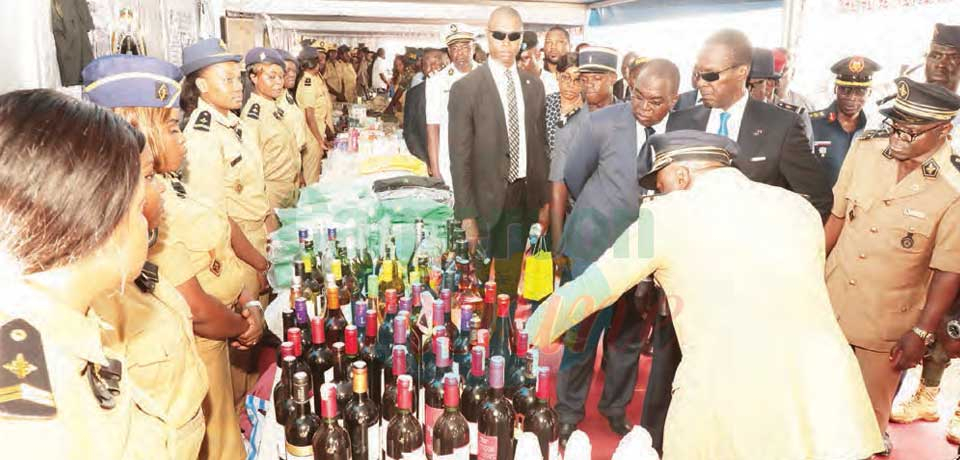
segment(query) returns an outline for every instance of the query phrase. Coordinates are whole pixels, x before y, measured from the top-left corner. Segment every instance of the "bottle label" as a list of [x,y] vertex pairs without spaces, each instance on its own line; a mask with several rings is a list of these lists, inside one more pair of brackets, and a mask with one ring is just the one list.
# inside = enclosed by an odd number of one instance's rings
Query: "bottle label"
[[459,448],[455,448],[453,453],[446,455],[438,455],[434,456],[434,460],[469,460],[470,456],[469,446],[464,446]]
[[478,460],[497,460],[498,450],[498,440],[496,436],[487,435],[479,432],[478,437]]
[[[404,452],[401,456],[408,456],[405,454],[412,454],[411,457],[418,458],[425,457],[424,447],[422,445],[410,452]],[[394,458],[387,455],[384,449],[384,458],[388,460],[403,460],[400,458]]]
[[560,460],[559,451],[559,443],[556,439],[548,444],[548,458],[545,460]]
[[379,424],[375,424],[368,427],[367,431],[368,447],[368,451],[367,460],[379,460],[381,451],[380,442],[380,433]]
[[324,382],[327,383],[332,383],[334,380],[334,371],[333,367],[331,367],[324,372]]
[[335,281],[340,281],[342,278],[342,268],[340,260],[332,260],[330,270],[334,277]]
[[388,425],[389,421],[381,420],[380,429],[380,445],[383,452],[386,457],[387,435]]
[[425,392],[424,388],[420,388],[418,393],[418,414],[417,412],[418,418],[423,417],[425,413]]
[[289,443],[286,443],[287,460],[313,460],[313,450],[312,445],[302,446],[296,446]]
[[444,410],[427,406],[425,408],[425,422],[424,437],[426,448],[428,455],[432,455],[433,451],[432,449],[433,439],[433,429],[437,420]]
[[468,422],[470,441],[470,455],[478,456],[478,424],[475,422]]
[[388,283],[393,281],[393,260],[384,260],[381,265],[381,269],[380,276],[381,281]]
[[307,273],[312,273],[313,269],[313,263],[312,259],[309,255],[305,254],[302,258],[302,259],[304,266],[304,272]]

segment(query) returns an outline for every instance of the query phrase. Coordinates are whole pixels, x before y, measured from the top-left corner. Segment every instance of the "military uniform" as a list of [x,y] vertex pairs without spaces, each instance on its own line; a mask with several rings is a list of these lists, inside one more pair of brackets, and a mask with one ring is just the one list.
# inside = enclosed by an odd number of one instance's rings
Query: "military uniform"
[[[188,194],[187,187],[174,175],[168,173],[161,178],[165,183],[164,200],[165,218],[160,228],[160,236],[148,259],[159,266],[160,275],[176,287],[195,277],[205,292],[230,308],[234,306],[244,286],[244,263],[238,259],[231,246],[230,228],[226,216],[220,211]],[[198,352],[208,374],[210,390],[203,402],[207,431],[201,454],[202,459],[236,459],[245,457],[233,396],[233,379],[230,366],[229,349],[226,341],[209,339],[197,336],[196,340]]]
[[246,130],[258,145],[262,156],[264,180],[266,186],[267,198],[271,208],[286,208],[295,207],[301,167],[301,159],[296,136],[285,121],[286,111],[279,106],[278,102],[253,93],[242,111],[242,116]]
[[[343,94],[344,89],[343,82],[342,68],[339,60],[331,60],[328,58],[323,75],[323,77],[332,95],[337,98],[335,102],[344,102],[339,99]],[[334,92],[339,93],[340,97],[333,94]]]
[[[306,72],[301,79],[297,88],[296,101],[300,108],[304,110],[313,109],[320,136],[324,136],[327,129],[333,131],[333,102],[326,85],[324,78],[319,74]],[[306,132],[306,150],[303,156],[302,163],[304,180],[308,185],[314,183],[319,179],[321,168],[321,162],[324,152],[321,141],[316,138],[307,127]]]
[[[863,131],[867,124],[867,116],[862,108],[859,113],[854,131],[848,133],[840,123],[836,99],[827,108],[810,114],[813,130],[814,153],[821,159],[820,163],[830,181],[831,186],[836,184],[840,170],[851,144]],[[870,59],[854,56],[840,60],[830,68],[836,75],[835,85],[839,88],[867,88],[871,86],[873,73],[880,70],[880,66]]]
[[154,401],[162,412],[155,414],[135,412],[133,427],[139,438],[130,446],[139,458],[167,458],[179,460],[194,460],[198,456],[205,431],[204,418],[201,405],[208,392],[207,372],[198,353],[192,325],[190,309],[181,295],[169,282],[159,277],[156,265],[148,262],[139,277],[122,292],[97,299],[90,307],[104,320],[112,325],[127,361],[128,377]]
[[[915,326],[925,305],[928,288],[934,270],[960,273],[960,159],[946,142],[921,165],[898,182],[898,163],[889,152],[889,140],[884,133],[872,132],[853,142],[834,188],[835,200],[831,214],[846,221],[826,264],[826,280],[834,310],[847,339],[855,350],[880,426],[886,427],[900,374],[890,363],[888,355],[895,343]],[[921,99],[924,89],[931,86],[900,78],[897,82],[900,94],[893,109],[883,109],[890,114],[909,113],[914,120],[943,102],[933,99]],[[911,103],[910,96],[921,102]],[[919,104],[928,106],[918,110]]]
[[284,90],[283,94],[278,98],[277,103],[279,107],[284,112],[283,121],[295,136],[297,149],[302,154],[306,146],[308,134],[312,136],[308,131],[304,112],[297,104],[294,96],[292,92],[288,90]]
[[[353,104],[357,102],[357,73],[352,64],[347,56],[346,60],[336,62],[338,73],[341,79],[341,83],[345,100],[348,104]],[[347,53],[350,49],[344,46],[340,49],[342,53]]]
[[110,328],[93,313],[85,315],[29,288],[18,290],[9,295],[11,286],[7,286],[7,301],[0,306],[0,435],[4,458],[15,458],[124,460],[137,457],[129,454],[140,440],[133,428],[138,399],[142,399],[142,393],[134,387],[121,356],[105,347],[103,334]]
[[[449,114],[448,109],[449,95],[453,84],[469,72],[460,72],[453,63],[449,63],[445,68],[426,79],[425,83],[426,103],[426,125],[439,125],[438,166],[441,176],[447,185],[452,186],[451,165],[449,150]],[[448,29],[445,42],[448,47],[457,42],[473,42],[474,35],[464,30],[463,26],[451,24]]]

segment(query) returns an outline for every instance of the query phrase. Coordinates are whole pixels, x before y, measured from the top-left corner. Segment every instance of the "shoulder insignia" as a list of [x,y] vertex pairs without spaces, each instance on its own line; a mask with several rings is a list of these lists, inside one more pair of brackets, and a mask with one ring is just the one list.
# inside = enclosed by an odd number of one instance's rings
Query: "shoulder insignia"
[[238,139],[238,140],[242,141],[242,137],[243,133],[242,134],[242,129],[238,124],[237,127],[234,128],[235,133]]
[[287,92],[286,97],[287,102],[290,104],[295,104],[295,99],[293,95],[289,92]]
[[888,147],[883,150],[882,154],[885,158],[889,159],[893,159],[894,158],[891,152],[889,147]]
[[858,139],[863,140],[868,140],[878,138],[884,138],[889,137],[890,133],[888,130],[882,129],[870,129],[868,130],[864,130]]
[[312,86],[312,81],[310,77],[306,77],[304,80],[304,86],[306,86],[307,87]]
[[283,109],[278,106],[277,105],[277,109],[274,113],[275,118],[278,120],[282,120],[284,116],[285,112],[284,113]]
[[53,418],[57,413],[40,333],[24,319],[16,318],[0,326],[0,392],[0,417],[40,419]]
[[803,108],[799,106],[780,101],[777,104],[778,107],[794,112],[801,113],[803,113]]
[[259,120],[260,111],[260,107],[259,103],[255,103],[250,106],[250,107],[247,113],[247,117],[254,120]]
[[932,179],[936,178],[938,176],[940,168],[938,164],[934,158],[931,158],[922,164],[922,172],[924,177]]
[[171,185],[176,194],[180,198],[186,198],[186,190],[184,186],[180,180],[171,180]]
[[212,117],[209,111],[203,110],[198,116],[193,126],[194,129],[199,131],[208,132],[212,121]]
[[811,119],[819,118],[823,118],[824,116],[824,112],[822,111],[813,111],[815,112],[811,112],[809,115]]
[[156,285],[159,280],[158,270],[158,266],[148,261],[145,262],[140,274],[134,281],[135,285],[144,293],[152,293],[154,290]]
[[956,168],[959,173],[960,171],[960,158],[957,154],[953,154],[952,156],[951,154],[950,160],[951,164]]
[[455,72],[453,68],[452,68],[448,70],[448,74],[449,76],[453,76]]
[[91,388],[102,409],[108,410],[113,409],[116,405],[116,401],[120,394],[120,383],[122,379],[122,363],[118,360],[112,359],[108,359],[109,365],[105,367],[95,363],[89,362],[83,372],[87,377]]

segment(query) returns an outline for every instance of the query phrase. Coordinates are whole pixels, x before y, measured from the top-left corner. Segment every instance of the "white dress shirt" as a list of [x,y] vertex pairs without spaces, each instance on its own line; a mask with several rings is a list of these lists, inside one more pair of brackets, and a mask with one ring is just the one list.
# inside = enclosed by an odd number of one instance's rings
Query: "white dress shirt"
[[[639,157],[640,151],[639,151],[648,139],[645,126],[637,122],[636,125],[637,142],[638,150],[637,154]],[[662,134],[666,132],[666,128],[669,117],[669,112],[666,117],[653,127],[655,131],[655,134]],[[654,152],[651,152],[651,165],[655,161]]]
[[380,58],[378,55],[375,59],[372,69],[372,85],[374,89],[385,90],[387,89],[387,85],[380,77],[381,72],[389,82],[390,76],[390,69],[385,58]]
[[446,67],[425,80],[426,109],[426,125],[439,125],[438,164],[441,176],[446,184],[452,185],[451,163],[449,152],[449,114],[448,107],[450,90],[454,83],[467,74],[459,72],[452,63]]
[[512,65],[508,70],[500,63],[494,59],[488,59],[488,64],[498,91],[504,113],[504,117],[508,137],[509,135],[509,108],[507,92],[506,71],[509,70],[509,75],[514,81],[516,104],[518,112],[519,137],[518,164],[518,174],[517,179],[526,178],[527,152],[525,122],[525,111],[521,81],[516,65]]
[[540,77],[542,82],[544,86],[545,95],[550,95],[550,94],[559,92],[559,84],[556,76],[545,68],[541,69]]
[[[737,142],[743,116],[749,95],[746,91],[743,96],[726,111],[731,114],[727,121],[728,135],[727,137]],[[718,134],[720,126],[720,114],[725,111],[716,107],[711,110],[705,133]]]

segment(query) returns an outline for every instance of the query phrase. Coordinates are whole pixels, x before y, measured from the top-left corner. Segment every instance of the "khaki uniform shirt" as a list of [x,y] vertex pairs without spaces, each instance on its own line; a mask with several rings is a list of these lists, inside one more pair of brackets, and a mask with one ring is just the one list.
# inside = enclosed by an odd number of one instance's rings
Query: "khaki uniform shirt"
[[345,97],[348,104],[353,104],[357,103],[357,81],[358,77],[356,71],[350,62],[338,62],[337,65],[339,73],[341,77]]
[[[330,88],[337,92],[343,93],[343,76],[342,74],[343,70],[339,62],[332,62],[328,60],[324,71],[323,76],[329,88]],[[330,94],[336,99],[336,95]]]
[[184,172],[185,181],[200,199],[207,201],[217,209],[221,210],[236,221],[264,222],[270,210],[265,187],[262,160],[257,148],[243,132],[239,117],[231,113],[225,116],[201,99],[192,114],[185,129],[187,151]]
[[[107,348],[103,334],[111,328],[93,313],[85,315],[29,288],[20,288],[13,292],[10,286],[6,286],[7,300],[0,307],[0,428],[3,458],[124,460],[137,457],[129,454],[130,447],[140,440],[132,427],[136,404],[152,405],[133,385],[120,355]],[[101,404],[91,380],[102,382],[99,371],[109,367],[119,370],[121,375],[117,395],[110,398],[110,403]]]
[[245,134],[251,136],[251,141],[258,145],[263,164],[263,172],[269,205],[273,208],[283,208],[292,207],[296,204],[295,197],[299,184],[301,161],[300,151],[294,131],[284,121],[287,112],[275,102],[256,93],[252,93],[242,112],[242,116]]
[[836,316],[849,342],[856,346],[880,352],[889,351],[895,342],[915,325],[924,306],[933,269],[960,273],[960,160],[947,144],[938,149],[926,162],[897,183],[897,162],[887,152],[889,138],[863,136],[851,146],[834,189],[835,198],[832,214],[845,220],[843,229],[826,265],[826,279]]
[[293,94],[289,90],[285,90],[283,94],[277,101],[279,106],[284,112],[283,121],[295,135],[298,149],[298,152],[305,148],[308,132],[304,112],[297,104]]
[[[318,125],[318,129],[323,131],[325,126],[333,130],[333,101],[331,96],[328,91],[324,78],[317,74],[306,73],[300,81],[297,91],[296,100],[301,109],[305,111],[309,108],[313,108]],[[308,128],[307,136],[311,135]],[[319,134],[324,135],[324,131]]]

